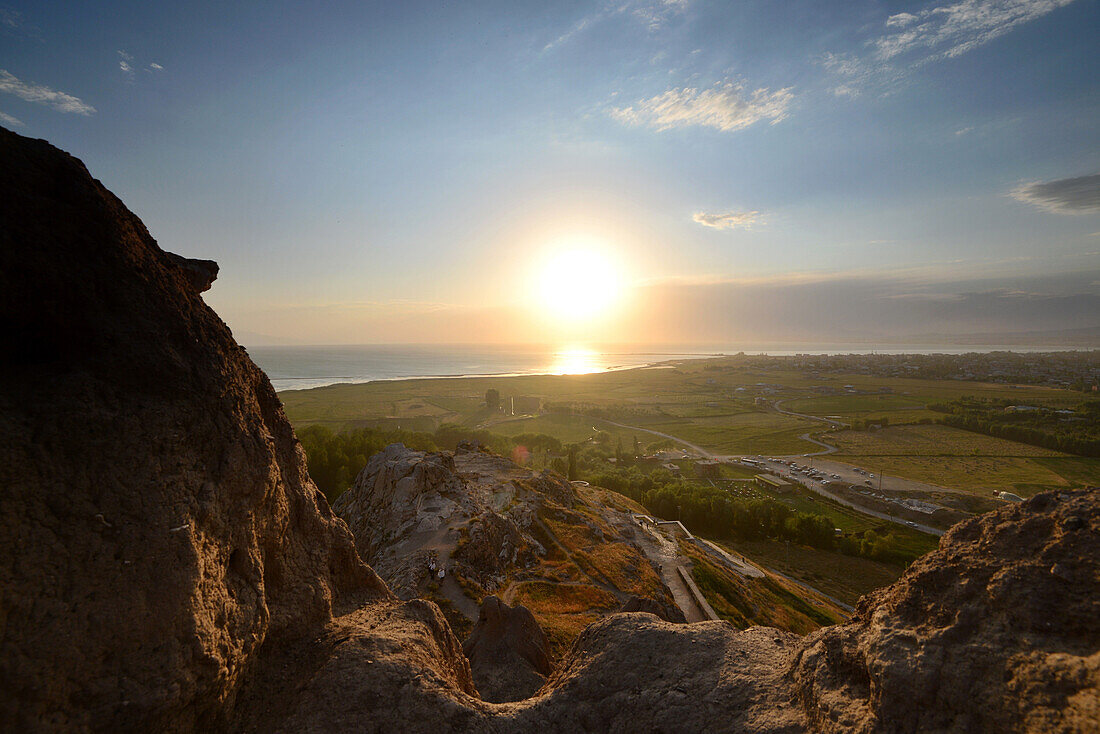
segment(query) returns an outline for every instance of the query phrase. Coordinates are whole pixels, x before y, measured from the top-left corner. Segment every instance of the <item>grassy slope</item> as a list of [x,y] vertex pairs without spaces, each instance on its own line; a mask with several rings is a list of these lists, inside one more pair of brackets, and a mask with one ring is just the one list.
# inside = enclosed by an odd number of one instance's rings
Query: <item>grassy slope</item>
[[832,603],[778,577],[770,574],[762,579],[747,579],[714,562],[710,557],[690,544],[681,544],[682,548],[693,561],[692,576],[703,594],[719,616],[742,629],[755,625],[771,626],[803,634],[823,626],[837,623],[845,618],[845,613]]

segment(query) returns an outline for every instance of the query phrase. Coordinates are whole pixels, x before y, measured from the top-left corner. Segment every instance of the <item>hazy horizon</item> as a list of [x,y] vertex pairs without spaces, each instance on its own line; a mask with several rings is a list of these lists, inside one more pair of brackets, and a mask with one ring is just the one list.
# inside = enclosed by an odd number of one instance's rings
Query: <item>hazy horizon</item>
[[686,0],[538,3],[336,3],[320,9],[206,2],[181,7],[119,3],[0,2],[0,124],[71,151],[141,217],[164,250],[219,261],[222,273],[205,298],[237,333],[297,344],[431,343],[546,344],[912,341],[1100,329],[1100,57],[1095,53],[1100,4],[1086,0],[729,3]]

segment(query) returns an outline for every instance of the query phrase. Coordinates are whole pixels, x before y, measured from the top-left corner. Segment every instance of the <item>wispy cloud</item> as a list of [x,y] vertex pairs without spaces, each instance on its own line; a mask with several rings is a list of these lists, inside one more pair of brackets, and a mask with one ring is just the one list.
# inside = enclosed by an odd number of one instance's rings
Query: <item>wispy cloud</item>
[[19,37],[41,41],[42,37],[39,29],[29,22],[22,13],[9,7],[0,7],[0,35]]
[[0,122],[13,127],[19,127],[24,126],[24,123],[20,120],[12,116],[2,112],[0,112]]
[[856,97],[868,89],[888,90],[904,79],[910,69],[936,61],[960,56],[1005,35],[1017,27],[1069,4],[1074,0],[960,0],[951,4],[934,5],[916,13],[902,12],[888,16],[883,23],[883,28],[865,42],[867,53],[826,53],[819,61],[837,80],[831,90],[837,96]]
[[149,69],[156,71],[160,71],[164,68],[163,66],[159,64],[154,62],[149,64]]
[[928,8],[916,14],[901,13],[888,17],[885,26],[893,31],[871,41],[877,57],[884,60],[915,51],[921,51],[921,60],[956,57],[985,44],[1008,33],[1017,26],[1045,15],[1074,1],[1072,0],[962,0],[956,3]]
[[125,51],[121,50],[118,50],[119,62],[119,68],[126,80],[132,82],[134,78],[133,56]]
[[1055,180],[1047,182],[1031,182],[1022,185],[1010,192],[1015,199],[1037,206],[1052,212],[1068,214],[1081,214],[1100,210],[1100,173],[1084,176]]
[[692,126],[711,127],[724,132],[740,130],[763,120],[776,124],[786,118],[793,96],[790,87],[773,91],[762,87],[749,93],[739,84],[728,82],[708,89],[686,88],[672,89],[648,99],[642,100],[631,106],[611,108],[610,113],[614,118],[631,125],[644,125],[660,130]]
[[690,6],[690,0],[611,0],[595,11],[581,18],[557,38],[545,45],[542,51],[547,52],[566,44],[601,21],[618,16],[627,16],[644,23],[650,31],[657,31],[676,16],[683,13]]
[[0,92],[13,94],[26,101],[45,105],[59,112],[79,114],[87,116],[96,113],[95,108],[76,97],[67,93],[55,90],[47,86],[21,81],[6,70],[0,69]]
[[733,212],[717,213],[697,212],[692,216],[695,222],[707,227],[718,229],[749,229],[755,224],[760,223],[760,213],[756,211],[745,211],[743,212]]

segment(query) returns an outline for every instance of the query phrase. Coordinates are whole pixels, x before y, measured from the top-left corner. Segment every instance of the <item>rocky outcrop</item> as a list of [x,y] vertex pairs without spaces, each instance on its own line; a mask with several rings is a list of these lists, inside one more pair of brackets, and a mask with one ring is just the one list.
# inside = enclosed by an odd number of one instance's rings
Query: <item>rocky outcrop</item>
[[[128,730],[189,731],[223,726],[266,648],[322,628],[339,611],[367,604],[378,609],[398,604],[375,574],[360,561],[346,525],[335,517],[307,474],[303,453],[268,381],[199,294],[215,276],[216,266],[162,252],[136,216],[88,174],[82,163],[45,143],[0,131],[0,538],[0,728],[23,731]],[[415,624],[415,632],[451,651],[448,664],[466,665],[447,629]],[[454,687],[473,692],[468,673],[459,671]]]
[[362,558],[378,562],[381,551],[394,549],[400,541],[411,533],[435,530],[454,513],[461,503],[469,504],[473,501],[456,472],[453,456],[445,453],[432,453],[410,450],[399,444],[393,444],[371,457],[367,465],[359,474],[352,488],[337,499],[333,507],[353,531]]
[[[851,623],[800,637],[760,626],[741,632],[720,621],[677,626],[643,613],[613,614],[588,627],[534,697],[496,705],[478,697],[466,658],[436,605],[421,600],[400,602],[360,558],[351,534],[307,477],[302,453],[269,383],[199,295],[213,273],[209,266],[184,264],[160,250],[138,219],[88,174],[81,163],[46,144],[0,131],[0,538],[0,728],[15,731],[639,731],[1097,731],[1100,718],[1100,491],[1047,493],[955,526],[936,551],[917,561],[896,584],[863,598]],[[513,480],[476,482],[502,517]],[[434,512],[429,498],[395,527],[417,528]],[[370,534],[360,547],[374,553],[389,541]],[[362,517],[384,517],[383,504],[366,503]]]
[[463,644],[463,651],[470,662],[471,671],[478,690],[484,700],[495,702],[517,701],[530,697],[543,685],[552,671],[548,640],[535,618],[527,608],[520,605],[510,607],[495,596],[488,596],[482,602],[479,617],[473,631]]
[[1100,490],[1040,494],[1021,505],[1011,505],[955,526],[942,538],[940,549],[917,560],[896,584],[863,597],[850,624],[819,630],[805,638],[790,670],[799,700],[814,727],[826,731],[1100,731]]
[[622,613],[642,612],[652,614],[666,621],[680,623],[685,621],[683,613],[677,608],[670,608],[666,605],[662,605],[651,599],[632,596],[617,610]]

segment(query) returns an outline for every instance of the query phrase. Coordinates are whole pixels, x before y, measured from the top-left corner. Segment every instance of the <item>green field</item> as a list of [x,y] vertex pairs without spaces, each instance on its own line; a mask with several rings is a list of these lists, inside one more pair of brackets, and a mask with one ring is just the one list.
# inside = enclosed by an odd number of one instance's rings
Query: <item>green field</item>
[[[837,416],[842,421],[887,419],[891,427],[878,431],[842,431],[825,434],[825,440],[840,446],[836,459],[913,480],[984,494],[998,488],[1029,495],[1046,488],[1081,486],[1100,482],[1096,461],[1065,456],[1048,450],[938,425],[917,425],[918,421],[939,417],[926,406],[969,396],[1056,407],[1076,407],[1084,398],[1081,393],[1053,388],[947,380],[877,377],[860,374],[813,374],[786,368],[764,369],[738,358],[673,361],[667,366],[582,375],[399,380],[281,392],[288,418],[299,428],[319,423],[335,429],[363,426],[429,431],[448,422],[510,436],[522,433],[547,433],[566,443],[581,443],[600,432],[610,433],[612,449],[620,442],[629,451],[636,436],[643,449],[665,440],[647,431],[667,434],[720,455],[799,454],[819,449],[800,437],[824,427],[820,422],[777,412],[774,406],[818,416]],[[524,417],[486,410],[485,391],[496,388],[504,405],[510,397],[537,397],[543,402],[543,414]]]
[[828,434],[824,439],[839,446],[840,452],[829,457],[877,472],[954,489],[971,491],[979,495],[988,495],[995,491],[1008,491],[1027,497],[1042,491],[1072,488],[1100,484],[1100,459],[1074,457],[1043,448],[940,425],[895,426],[877,431],[842,431]]
[[887,428],[873,431],[841,431],[827,435],[827,441],[838,446],[840,455],[853,456],[972,456],[1029,457],[1057,457],[1066,455],[1043,448],[941,425],[918,425]]

